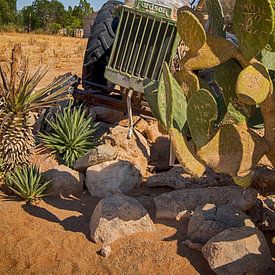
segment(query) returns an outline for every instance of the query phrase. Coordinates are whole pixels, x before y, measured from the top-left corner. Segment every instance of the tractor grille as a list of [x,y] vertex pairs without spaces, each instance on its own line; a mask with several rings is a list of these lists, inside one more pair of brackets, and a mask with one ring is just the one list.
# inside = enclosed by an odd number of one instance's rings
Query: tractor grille
[[123,7],[118,31],[110,59],[108,67],[113,71],[129,77],[133,77],[141,79],[146,79],[159,80],[163,62],[165,61],[169,63],[171,58],[171,54],[177,31],[174,22],[158,18]]

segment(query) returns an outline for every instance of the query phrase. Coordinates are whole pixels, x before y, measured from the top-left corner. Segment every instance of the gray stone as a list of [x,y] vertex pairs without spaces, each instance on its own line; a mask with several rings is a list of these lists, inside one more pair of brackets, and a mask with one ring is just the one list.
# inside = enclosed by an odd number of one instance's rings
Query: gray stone
[[78,194],[83,191],[84,179],[84,175],[80,173],[77,171],[73,170],[68,167],[64,165],[61,165],[47,171],[43,174],[45,178],[46,181],[50,181],[50,184],[48,188],[46,193],[50,194],[49,195],[54,197],[59,196],[65,196],[74,195]]
[[271,199],[266,198],[262,200],[258,199],[256,204],[250,209],[248,213],[251,218],[258,228],[264,231],[271,231],[275,230],[275,215],[274,206]]
[[274,274],[274,268],[270,251],[265,238],[262,232],[255,228],[247,227],[239,227],[237,228],[230,228],[218,234],[218,235],[211,239],[203,246],[202,251],[204,256],[207,260],[212,270],[218,275],[237,274]]
[[157,174],[152,176],[148,178],[147,183],[147,187],[170,187],[176,190],[178,189],[193,188],[211,187],[218,186],[224,186],[233,185],[233,182],[231,178],[225,175],[218,174],[212,171],[208,171],[204,177],[200,178],[194,178],[184,172],[182,167],[173,167],[170,171]]
[[99,197],[103,198],[109,193],[126,193],[132,190],[140,185],[142,180],[139,170],[129,162],[120,160],[113,160],[115,161],[110,161],[99,164],[88,168],[86,175],[86,185],[90,194],[95,197]]
[[117,151],[116,147],[112,146],[109,144],[102,144],[104,145],[100,145],[93,149],[88,153],[84,156],[76,161],[74,168],[76,170],[80,172],[85,172],[89,167],[108,161],[114,160],[117,156]]
[[236,186],[224,186],[220,187],[214,187],[193,189],[179,190],[167,193],[162,194],[154,198],[154,200],[156,207],[156,218],[165,218],[174,219],[181,213],[185,211],[190,211],[195,210],[198,206],[202,206],[209,203],[216,204],[214,205],[230,204],[239,209],[245,211],[251,208],[256,202],[257,196],[257,192],[255,189],[251,188],[244,189],[240,187]]
[[127,140],[128,128],[120,126],[116,126],[110,130],[111,134],[104,137],[102,141],[110,142],[114,145],[116,145],[118,150],[118,159],[130,162],[141,172],[142,176],[146,176],[147,171],[148,163],[150,159],[150,149],[149,145],[144,136],[137,131],[136,130],[131,138]]
[[188,237],[194,242],[205,243],[212,238],[218,234],[226,229],[233,227],[244,227],[242,226],[256,227],[253,223],[245,213],[232,206],[227,204],[218,206],[216,206],[213,204],[206,204],[206,205],[198,207],[194,212],[189,221],[188,228]]
[[134,199],[121,194],[116,194],[105,198],[100,201],[96,207],[92,215],[90,222],[90,232],[91,238],[94,242],[99,243],[107,244],[108,245],[121,238],[127,236],[137,233],[142,232],[155,232],[155,227],[146,210],[138,201]]
[[90,109],[90,113],[96,120],[104,122],[112,125],[117,123],[124,118],[125,114],[123,112],[117,111],[107,108],[100,106],[96,106]]
[[111,255],[111,250],[112,252],[111,246],[107,245],[105,245],[99,252],[100,256],[107,258]]

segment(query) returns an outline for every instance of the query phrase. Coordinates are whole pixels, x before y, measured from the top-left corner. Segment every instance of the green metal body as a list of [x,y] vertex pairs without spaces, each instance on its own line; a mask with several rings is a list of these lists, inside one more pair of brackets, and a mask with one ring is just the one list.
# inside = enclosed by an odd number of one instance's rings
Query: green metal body
[[170,65],[173,50],[177,36],[176,23],[172,18],[172,9],[161,5],[138,0],[135,4],[134,9],[123,5],[120,9],[120,20],[115,40],[108,65],[105,72],[105,77],[111,82],[127,89],[131,89],[137,92],[144,92],[143,87],[144,80],[159,81],[161,74],[162,66],[165,61]]

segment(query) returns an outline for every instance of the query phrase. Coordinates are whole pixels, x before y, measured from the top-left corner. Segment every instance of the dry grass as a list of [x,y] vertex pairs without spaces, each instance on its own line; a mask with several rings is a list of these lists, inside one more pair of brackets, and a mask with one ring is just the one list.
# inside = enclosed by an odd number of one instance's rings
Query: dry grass
[[40,86],[44,86],[50,82],[56,77],[67,72],[76,73],[79,77],[81,75],[83,59],[87,41],[86,39],[44,35],[13,33],[0,33],[0,61],[6,61],[9,57],[10,51],[15,43],[21,43],[24,54],[29,59],[30,69],[32,72],[40,63],[50,66],[50,71],[41,82]]

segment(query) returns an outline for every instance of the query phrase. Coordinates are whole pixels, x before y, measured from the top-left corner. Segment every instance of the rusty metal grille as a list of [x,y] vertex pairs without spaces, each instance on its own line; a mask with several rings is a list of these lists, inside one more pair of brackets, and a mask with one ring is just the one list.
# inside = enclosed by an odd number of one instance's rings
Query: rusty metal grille
[[174,22],[152,16],[129,9],[123,7],[122,11],[118,32],[108,67],[112,70],[126,76],[130,77],[132,76],[141,79],[146,79],[159,80],[163,62],[165,61],[169,63],[171,58],[171,53],[176,35],[177,30]]

